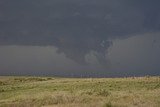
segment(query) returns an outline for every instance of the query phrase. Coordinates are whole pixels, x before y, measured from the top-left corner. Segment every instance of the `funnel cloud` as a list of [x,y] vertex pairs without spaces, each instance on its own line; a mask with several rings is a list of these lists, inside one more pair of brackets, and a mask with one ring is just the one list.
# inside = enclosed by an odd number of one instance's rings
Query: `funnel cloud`
[[[149,74],[154,75],[160,74],[158,64],[154,70],[147,71],[148,68],[142,69],[145,66],[138,67],[134,66],[135,63],[128,65],[128,62],[134,59],[127,60],[129,48],[125,47],[129,45],[134,45],[128,42],[123,46],[116,48],[115,43],[118,40],[122,41],[126,40],[131,41],[136,45],[136,41],[141,41],[140,45],[144,43],[143,47],[142,47],[136,51],[140,54],[133,54],[142,60],[146,57],[140,57],[142,53],[139,53],[139,50],[148,50],[146,52],[155,54],[157,58],[156,58],[150,62],[141,61],[144,63],[151,63],[151,65],[159,62],[159,56],[157,55],[160,49],[156,48],[154,51],[150,48],[145,46],[153,46],[159,47],[160,17],[160,0],[154,0],[153,1],[147,0],[74,0],[26,0],[28,1],[20,0],[4,0],[0,2],[0,59],[3,55],[3,61],[0,62],[3,66],[1,64],[0,73],[4,75],[13,71],[18,73],[27,74],[27,70],[32,74],[56,74],[56,72],[61,72],[56,75],[68,76],[67,73],[78,76],[85,75],[86,71],[88,75],[101,76],[111,76],[118,75],[114,72],[122,72],[123,75],[145,75]],[[29,64],[35,56],[36,51],[33,50],[35,49],[40,53],[36,53],[42,57],[37,58],[37,62],[32,65]],[[124,56],[121,62],[115,62],[120,55],[113,53],[118,52],[123,53]],[[14,58],[9,53],[16,50],[15,55],[22,55],[24,59],[18,58]],[[23,62],[20,68],[14,63],[17,61]],[[24,58],[26,54],[22,52],[30,51],[28,58]],[[144,41],[151,40],[149,35],[157,39],[153,39],[152,43]],[[123,63],[127,66],[120,66],[114,63]],[[132,66],[141,73],[136,73],[131,66]],[[144,39],[136,39],[130,40],[135,37]],[[52,48],[54,52],[47,50]],[[42,54],[44,50],[47,53]],[[149,58],[152,55],[147,54]],[[9,61],[13,58],[15,61]],[[133,50],[137,50],[135,46]],[[139,62],[138,58],[135,62]],[[11,69],[7,68],[9,65]],[[114,52],[110,51],[114,49]],[[29,59],[29,61],[23,61]],[[50,67],[54,65],[54,68]],[[19,52],[23,50],[20,54]]]

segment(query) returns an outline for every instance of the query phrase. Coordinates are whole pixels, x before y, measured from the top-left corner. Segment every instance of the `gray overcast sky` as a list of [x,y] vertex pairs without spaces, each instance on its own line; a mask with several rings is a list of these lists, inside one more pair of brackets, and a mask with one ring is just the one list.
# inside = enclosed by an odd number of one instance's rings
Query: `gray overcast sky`
[[159,58],[160,50],[160,1],[158,0],[92,0],[1,0],[0,3],[0,75],[49,75],[72,76],[113,76],[127,76],[156,75],[160,75],[160,56]]

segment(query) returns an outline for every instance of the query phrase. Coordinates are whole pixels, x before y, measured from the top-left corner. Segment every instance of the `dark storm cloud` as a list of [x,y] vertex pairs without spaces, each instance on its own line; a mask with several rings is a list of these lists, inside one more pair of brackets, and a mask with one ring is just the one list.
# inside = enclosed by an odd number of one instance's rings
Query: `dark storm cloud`
[[160,30],[160,12],[159,14],[160,6],[160,1],[158,0],[120,0],[0,0],[0,45],[19,45],[42,46],[47,46],[49,45],[58,47],[59,52],[65,53],[67,57],[72,59],[80,63],[84,63],[86,62],[85,58],[86,54],[90,54],[92,50],[99,61],[99,62],[103,64],[107,63],[106,60],[106,55],[108,47],[112,44],[112,39],[119,38],[125,38],[133,35],[142,33],[147,32],[156,32]]

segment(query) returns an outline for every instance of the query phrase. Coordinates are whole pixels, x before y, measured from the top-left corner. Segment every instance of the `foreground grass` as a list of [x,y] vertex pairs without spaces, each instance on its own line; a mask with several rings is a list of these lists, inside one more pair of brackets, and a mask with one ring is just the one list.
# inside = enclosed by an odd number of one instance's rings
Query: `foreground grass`
[[103,78],[99,79],[93,78],[80,79],[76,78],[67,78],[37,77],[0,77],[0,107],[160,107],[160,77],[150,77],[128,78]]

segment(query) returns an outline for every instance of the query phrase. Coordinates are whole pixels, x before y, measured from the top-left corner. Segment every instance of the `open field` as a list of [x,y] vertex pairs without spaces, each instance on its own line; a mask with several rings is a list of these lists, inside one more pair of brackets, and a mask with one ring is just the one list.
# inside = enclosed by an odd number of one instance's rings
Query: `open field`
[[94,78],[83,78],[85,79],[77,78],[62,78],[42,77],[0,77],[0,107],[160,107],[160,77],[151,77],[145,76],[147,77],[131,78]]

